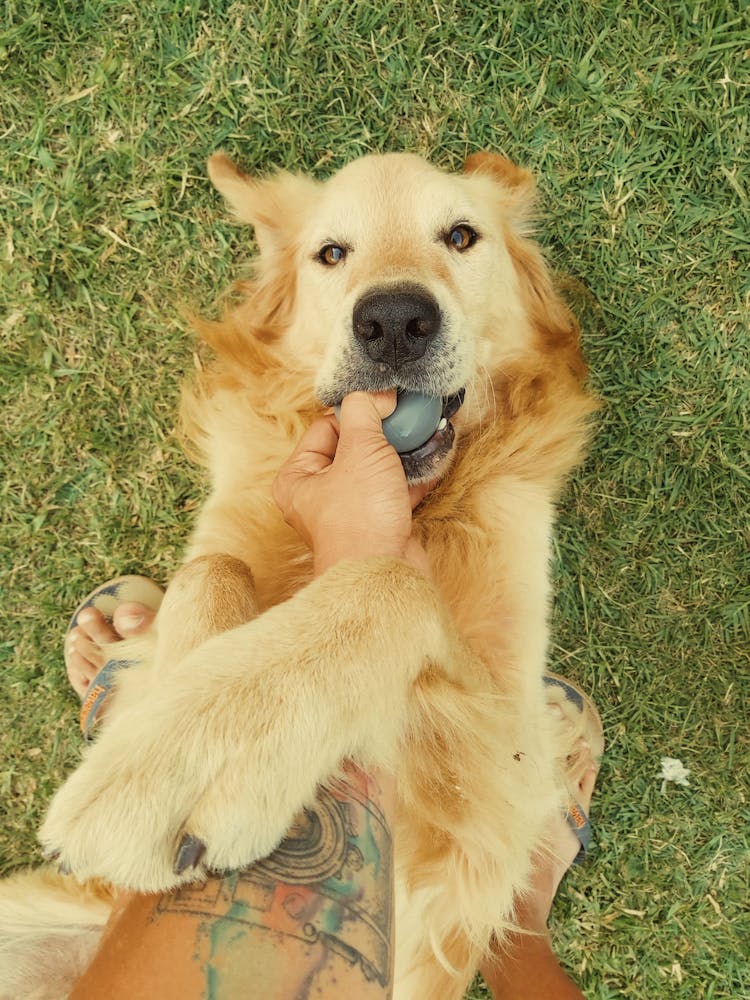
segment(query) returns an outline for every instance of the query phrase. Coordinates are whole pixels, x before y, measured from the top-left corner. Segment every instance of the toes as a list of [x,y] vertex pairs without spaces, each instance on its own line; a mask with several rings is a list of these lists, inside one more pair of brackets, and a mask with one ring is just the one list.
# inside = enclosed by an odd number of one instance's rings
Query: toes
[[114,611],[114,619],[111,623],[96,607],[86,607],[78,614],[76,626],[69,631],[65,640],[64,655],[67,674],[72,687],[81,700],[85,697],[92,679],[104,666],[108,658],[104,647],[121,639],[137,635],[146,630],[154,620],[155,612],[143,604],[130,602],[121,605]]
[[80,612],[77,619],[77,628],[71,631],[71,635],[75,632],[80,631],[95,644],[103,645],[117,641],[120,637],[110,621],[103,616],[95,607],[87,607]]
[[[78,649],[77,645],[68,645],[66,660],[66,669],[69,681],[79,698],[84,698],[92,680],[103,664],[93,661]],[[98,651],[98,646],[93,648]]]
[[155,611],[145,605],[135,602],[128,602],[118,606],[114,613],[113,623],[118,635],[123,638],[129,638],[145,631],[151,626],[155,617]]
[[[266,857],[276,848],[292,826],[300,811],[300,805],[311,796],[297,789],[283,789],[276,785],[264,788],[257,771],[248,771],[241,761],[229,761],[227,765],[203,783],[203,790],[194,800],[183,826],[184,834],[177,850],[174,871],[180,875],[180,864],[201,864],[213,871],[224,871],[244,868],[258,859]],[[199,857],[197,862],[192,862],[193,852]]]
[[66,640],[66,654],[69,661],[75,657],[87,664],[95,671],[99,671],[106,661],[105,652],[97,642],[93,641],[80,629],[73,629]]
[[183,876],[175,872],[175,845],[179,840],[177,833],[184,825],[175,818],[188,812],[183,802],[171,801],[168,794],[149,794],[151,790],[118,758],[116,774],[110,768],[110,762],[95,753],[96,743],[92,752],[54,797],[40,832],[40,839],[46,856],[57,863],[60,870],[74,873],[79,880],[101,878],[119,887],[138,892],[166,891],[183,882],[194,881],[198,874],[191,864],[200,865],[200,846],[197,842],[185,847],[180,858],[184,871]]
[[590,742],[583,737],[579,737],[575,742],[565,758],[564,766],[568,782],[572,786],[579,785],[587,775],[592,768],[596,774],[599,762],[592,749]]
[[579,801],[582,807],[588,811],[590,806],[594,790],[598,772],[596,768],[592,766],[583,774],[579,782]]
[[98,668],[99,670],[106,660],[105,651],[101,643],[96,640],[89,637],[86,633],[79,629],[75,629],[70,633],[67,644],[70,650],[74,651]]

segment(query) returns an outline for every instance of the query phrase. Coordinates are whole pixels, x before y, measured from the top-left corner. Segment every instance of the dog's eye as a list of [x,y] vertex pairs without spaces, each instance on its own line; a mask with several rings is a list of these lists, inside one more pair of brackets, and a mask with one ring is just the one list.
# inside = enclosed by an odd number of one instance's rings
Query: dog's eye
[[449,248],[455,249],[459,252],[464,252],[475,244],[478,238],[478,234],[473,228],[466,224],[461,224],[452,228],[445,237],[445,241]]
[[323,264],[327,266],[333,266],[340,263],[345,259],[347,252],[345,248],[339,245],[333,244],[327,244],[322,247],[316,258]]

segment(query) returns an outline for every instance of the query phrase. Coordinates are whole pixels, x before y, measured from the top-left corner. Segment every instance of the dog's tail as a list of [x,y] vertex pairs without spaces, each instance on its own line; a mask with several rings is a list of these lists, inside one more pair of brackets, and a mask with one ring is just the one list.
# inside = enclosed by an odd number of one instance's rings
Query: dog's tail
[[50,868],[42,868],[17,874],[0,882],[0,1000],[58,1000],[69,995],[76,980],[89,965],[112,909],[114,890],[99,882],[81,883]]

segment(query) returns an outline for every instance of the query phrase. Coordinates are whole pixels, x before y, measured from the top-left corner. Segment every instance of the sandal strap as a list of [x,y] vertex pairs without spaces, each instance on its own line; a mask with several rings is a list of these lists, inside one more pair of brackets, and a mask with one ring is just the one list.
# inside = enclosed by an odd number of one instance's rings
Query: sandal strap
[[95,726],[102,709],[112,693],[116,677],[120,670],[128,668],[139,662],[138,660],[119,659],[108,661],[92,680],[89,690],[80,710],[79,723],[82,734],[87,741],[93,740]]
[[[580,720],[582,728],[581,736],[587,746],[594,766],[598,766],[604,746],[601,720],[595,704],[581,689],[557,674],[547,674],[543,677],[545,690],[557,692],[548,696],[551,703],[558,704],[564,715]],[[573,863],[580,864],[587,855],[593,839],[593,831],[588,815],[575,797],[576,789],[575,783],[576,766],[571,755],[567,762],[566,780],[569,798],[566,814],[567,824],[578,840],[580,847]]]
[[592,828],[587,814],[578,802],[570,801],[566,814],[566,822],[579,841],[580,848],[572,864],[580,864],[588,854],[592,839]]
[[567,700],[573,704],[579,713],[583,713],[585,705],[584,697],[580,690],[568,682],[564,678],[551,674],[544,674],[543,681],[546,688],[557,687],[561,689]]

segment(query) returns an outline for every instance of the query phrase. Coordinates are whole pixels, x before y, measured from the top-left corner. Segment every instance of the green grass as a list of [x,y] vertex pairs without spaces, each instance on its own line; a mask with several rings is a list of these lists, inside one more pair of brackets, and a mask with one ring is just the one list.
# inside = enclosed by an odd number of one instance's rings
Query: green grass
[[[182,455],[173,431],[179,381],[194,364],[181,306],[212,303],[245,254],[244,235],[228,226],[203,174],[206,155],[224,146],[255,171],[278,165],[327,173],[364,151],[414,149],[451,168],[476,148],[497,148],[534,169],[540,180],[544,243],[557,271],[570,277],[594,384],[606,404],[591,456],[566,495],[556,542],[553,666],[590,688],[602,709],[609,743],[596,805],[598,844],[589,864],[567,878],[554,912],[555,948],[590,998],[750,998],[747,705],[750,694],[748,371],[748,76],[743,66],[750,20],[738,1],[533,3],[261,0],[255,3],[5,0],[0,17],[2,256],[0,644],[2,667],[0,872],[39,860],[34,835],[48,798],[77,760],[76,704],[63,679],[60,646],[67,615],[93,581],[134,569],[164,580],[174,568],[204,486]],[[664,755],[679,757],[691,770],[691,788],[661,787],[656,777]]]

